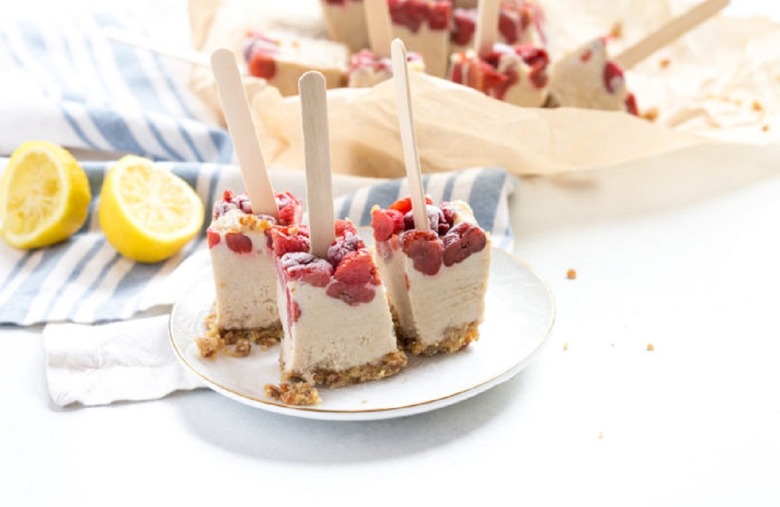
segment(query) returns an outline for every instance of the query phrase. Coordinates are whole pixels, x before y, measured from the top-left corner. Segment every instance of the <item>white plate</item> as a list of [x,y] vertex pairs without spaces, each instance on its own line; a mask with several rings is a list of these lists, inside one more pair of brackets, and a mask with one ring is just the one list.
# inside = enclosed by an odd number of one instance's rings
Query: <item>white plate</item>
[[336,389],[318,387],[322,402],[315,406],[287,406],[264,395],[264,384],[279,384],[278,346],[264,351],[254,346],[249,356],[242,358],[224,356],[208,359],[200,358],[194,339],[204,333],[204,319],[214,303],[214,290],[211,272],[206,272],[174,306],[170,319],[170,332],[173,348],[182,363],[200,377],[208,387],[234,400],[272,412],[313,419],[340,420],[367,420],[400,417],[437,409],[471,397],[511,378],[524,368],[540,349],[549,335],[554,319],[554,302],[548,286],[529,266],[501,250],[494,249],[486,298],[485,320],[480,327],[480,339],[456,354],[430,358],[410,357],[408,366],[401,373],[382,380]]

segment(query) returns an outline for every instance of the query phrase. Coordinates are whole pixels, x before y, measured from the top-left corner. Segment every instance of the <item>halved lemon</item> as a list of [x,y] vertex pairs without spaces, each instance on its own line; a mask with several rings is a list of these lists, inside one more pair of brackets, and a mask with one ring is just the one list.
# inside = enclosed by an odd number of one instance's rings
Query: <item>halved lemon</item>
[[140,262],[152,263],[164,260],[174,255],[199,233],[204,221],[204,206],[196,192],[182,179],[170,171],[161,168],[152,161],[142,157],[129,155],[120,159],[109,169],[102,187],[98,211],[100,225],[109,243],[124,256]]
[[14,247],[28,249],[43,247],[65,240],[77,231],[85,222],[91,197],[90,187],[85,172],[70,153],[62,147],[47,141],[28,141],[19,146],[12,154],[0,181],[0,234],[5,241]]

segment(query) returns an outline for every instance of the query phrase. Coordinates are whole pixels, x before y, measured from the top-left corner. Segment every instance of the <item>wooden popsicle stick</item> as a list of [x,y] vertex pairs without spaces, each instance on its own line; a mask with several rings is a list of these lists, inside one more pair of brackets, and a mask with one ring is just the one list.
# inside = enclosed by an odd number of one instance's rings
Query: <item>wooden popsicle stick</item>
[[416,142],[411,104],[411,98],[407,64],[407,55],[405,46],[402,40],[397,38],[392,41],[391,48],[394,86],[395,86],[400,132],[412,207],[414,223],[415,228],[421,230],[428,230],[430,227],[427,216],[427,211],[422,180],[420,162]]
[[335,231],[330,160],[326,85],[324,76],[318,71],[308,71],[301,76],[298,82],[302,116],[307,203],[309,220],[311,253],[320,258],[327,258],[328,247],[335,241]]
[[728,5],[730,0],[707,0],[686,12],[674,18],[627,49],[612,60],[623,68],[628,69],[639,63],[661,48],[669,44],[711,17]]
[[387,0],[364,0],[364,11],[371,51],[378,57],[386,58],[390,58],[390,47],[392,39],[392,25]]
[[244,185],[251,204],[253,213],[260,213],[278,217],[278,211],[272,186],[269,178],[243,83],[238,68],[234,53],[228,49],[222,48],[214,51],[211,58],[211,63],[227,124],[237,155]]
[[168,47],[152,42],[147,39],[127,31],[119,29],[115,27],[107,27],[103,29],[103,33],[107,38],[116,42],[143,49],[154,53],[198,66],[209,67],[209,58],[205,53],[189,49],[185,49]]
[[499,0],[479,0],[478,5],[478,10],[474,43],[474,47],[479,56],[483,56],[492,51],[494,45],[498,40],[499,10]]

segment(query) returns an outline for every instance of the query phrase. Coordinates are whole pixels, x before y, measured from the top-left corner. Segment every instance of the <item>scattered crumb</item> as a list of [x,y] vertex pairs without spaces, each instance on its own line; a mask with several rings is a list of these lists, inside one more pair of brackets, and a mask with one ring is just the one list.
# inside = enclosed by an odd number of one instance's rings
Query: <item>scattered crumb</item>
[[622,22],[618,21],[612,25],[612,26],[609,33],[610,36],[616,39],[622,38],[623,34],[623,26]]
[[648,343],[646,349],[648,351],[654,351],[655,349],[653,344],[652,343]]
[[761,129],[764,132],[768,132],[769,130],[769,126],[768,124],[764,124]]
[[266,395],[275,400],[290,405],[302,406],[303,405],[315,405],[320,403],[321,399],[317,390],[310,384],[306,382],[296,382],[294,383],[282,383],[278,385],[268,384],[264,386],[264,391]]
[[754,100],[751,105],[751,109],[754,111],[759,112],[763,112],[764,108],[762,104],[758,100]]
[[568,350],[568,342],[564,342],[563,345],[563,350],[566,351]]
[[197,337],[195,341],[201,357],[207,358],[212,357],[224,346],[224,342],[217,336],[205,335],[207,336]]
[[603,431],[599,431],[597,436],[599,440],[603,439]]
[[652,107],[642,112],[641,117],[646,120],[651,121],[651,122],[656,121],[660,113],[657,107]]
[[663,58],[659,60],[659,64],[660,68],[664,69],[669,67],[671,60],[668,58]]
[[575,269],[570,268],[570,270],[569,268],[566,275],[568,277],[566,278],[571,280],[576,279],[577,273]]

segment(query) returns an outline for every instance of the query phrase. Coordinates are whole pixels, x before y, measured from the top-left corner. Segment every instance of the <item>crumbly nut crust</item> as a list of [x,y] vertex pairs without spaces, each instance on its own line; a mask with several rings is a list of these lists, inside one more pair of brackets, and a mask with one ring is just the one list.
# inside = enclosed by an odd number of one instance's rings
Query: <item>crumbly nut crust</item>
[[267,396],[277,401],[290,405],[302,406],[307,405],[315,405],[320,403],[321,399],[317,390],[314,386],[306,382],[294,382],[292,383],[282,383],[278,385],[268,384],[264,386],[264,391]]
[[473,321],[459,327],[450,327],[446,329],[441,340],[433,344],[424,344],[419,341],[417,336],[408,334],[397,325],[396,332],[400,345],[408,352],[414,355],[432,356],[441,353],[451,354],[459,351],[465,348],[471,343],[478,340],[479,336],[479,321]]
[[316,385],[324,385],[335,388],[380,379],[400,372],[407,364],[407,355],[402,351],[395,351],[385,355],[380,361],[354,367],[344,370],[316,369],[311,372],[304,373],[300,372],[282,372],[282,379],[292,381],[302,381]]
[[253,343],[259,346],[264,351],[280,342],[283,333],[281,322],[267,328],[238,329],[219,329],[216,324],[216,313],[211,311],[204,320],[206,331],[205,336],[197,337],[196,341],[201,357],[212,357],[219,352],[235,357],[243,357],[249,355]]

